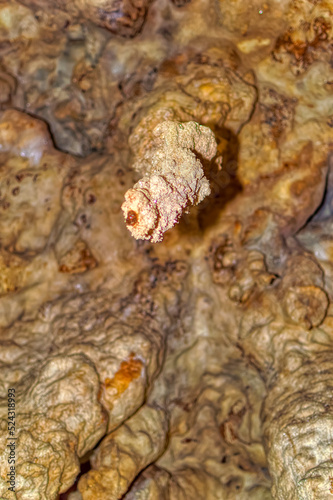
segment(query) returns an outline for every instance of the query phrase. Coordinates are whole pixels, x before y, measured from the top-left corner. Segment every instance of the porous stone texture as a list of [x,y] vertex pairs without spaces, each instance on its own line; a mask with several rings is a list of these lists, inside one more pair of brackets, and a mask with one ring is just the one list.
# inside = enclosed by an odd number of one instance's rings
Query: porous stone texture
[[[0,498],[10,500],[329,500],[333,495],[333,246],[333,128],[332,86],[333,0],[233,1],[187,0],[73,1],[18,0],[0,3]],[[150,192],[153,177],[168,184],[158,211],[151,235],[150,211],[141,213],[141,240],[134,239],[125,224],[134,229],[137,216],[127,193]],[[8,389],[15,388],[16,491],[8,490]],[[164,209],[177,201],[176,213]]]
[[126,224],[132,235],[137,239],[148,239],[154,243],[162,241],[164,233],[177,223],[184,211],[189,211],[189,206],[199,204],[210,192],[209,181],[205,176],[202,163],[195,155],[199,155],[205,160],[210,160],[216,155],[216,141],[211,130],[194,122],[188,122],[182,123],[170,121],[164,121],[154,129],[155,144],[148,147],[143,158],[138,158],[134,165],[136,170],[145,174],[125,195],[125,201],[122,206]]
[[102,442],[91,460],[93,469],[82,477],[79,484],[79,489],[83,499],[102,499],[108,497],[112,500],[120,498],[126,493],[136,476],[151,463],[155,461],[164,451],[167,433],[167,421],[166,414],[162,409],[158,410],[145,405],[142,409],[116,430],[108,435]]

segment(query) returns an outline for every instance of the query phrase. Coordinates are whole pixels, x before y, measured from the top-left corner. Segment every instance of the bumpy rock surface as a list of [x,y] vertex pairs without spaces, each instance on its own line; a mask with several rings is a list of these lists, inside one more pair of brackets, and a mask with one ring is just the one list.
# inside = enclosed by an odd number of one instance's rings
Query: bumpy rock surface
[[[333,0],[285,0],[217,2],[206,0],[56,1],[18,0],[0,3],[0,498],[11,500],[157,500],[326,500],[333,497],[333,245],[333,120],[332,95]],[[128,193],[142,189],[156,196],[150,180],[156,177],[168,186],[159,203],[157,219],[150,224],[148,211],[141,214],[139,240],[133,239],[124,222],[122,203],[129,228],[136,228]],[[8,490],[8,389],[15,389],[16,492]]]
[[209,182],[204,173],[203,166],[196,154],[206,160],[211,160],[216,153],[216,141],[211,130],[194,122],[188,122],[182,123],[170,121],[164,121],[154,129],[155,145],[150,145],[142,158],[138,158],[134,165],[136,170],[145,174],[125,195],[125,201],[122,206],[127,227],[136,239],[148,239],[154,243],[162,241],[164,233],[178,222],[184,211],[188,210],[189,206],[199,204],[210,192]]

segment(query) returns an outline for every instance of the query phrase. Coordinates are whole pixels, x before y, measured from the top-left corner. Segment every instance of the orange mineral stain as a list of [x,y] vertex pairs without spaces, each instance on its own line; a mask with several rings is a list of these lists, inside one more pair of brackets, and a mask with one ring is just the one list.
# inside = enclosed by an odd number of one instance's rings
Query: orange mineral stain
[[138,220],[138,216],[136,212],[132,210],[129,210],[126,220],[126,224],[130,226],[134,226],[137,222]]
[[331,477],[329,478],[330,484],[330,491],[329,489],[330,494],[333,494],[333,478]]
[[135,353],[131,353],[128,359],[122,362],[119,369],[115,374],[113,378],[106,378],[104,383],[106,389],[115,388],[118,395],[122,394],[128,387],[131,382],[136,379],[141,375],[143,364],[141,360],[135,357]]

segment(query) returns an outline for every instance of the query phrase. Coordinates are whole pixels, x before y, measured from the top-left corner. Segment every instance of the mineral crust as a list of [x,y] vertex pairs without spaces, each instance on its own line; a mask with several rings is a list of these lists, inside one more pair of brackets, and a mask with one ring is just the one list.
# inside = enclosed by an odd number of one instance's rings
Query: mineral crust
[[153,132],[156,143],[148,148],[143,158],[138,158],[133,167],[146,175],[125,194],[125,201],[122,206],[127,226],[134,237],[138,239],[147,239],[153,242],[162,241],[164,232],[173,227],[178,221],[183,212],[187,210],[190,205],[198,205],[210,192],[209,182],[204,173],[203,166],[195,153],[205,160],[211,160],[216,153],[216,142],[213,134],[209,128],[201,126],[194,122],[180,123],[167,121],[158,125]]

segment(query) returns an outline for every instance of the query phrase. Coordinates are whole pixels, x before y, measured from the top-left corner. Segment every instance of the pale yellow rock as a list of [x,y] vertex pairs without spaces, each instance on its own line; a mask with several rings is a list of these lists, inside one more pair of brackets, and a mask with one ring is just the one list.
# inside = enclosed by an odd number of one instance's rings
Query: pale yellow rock
[[38,24],[34,18],[33,11],[17,2],[13,1],[0,5],[0,40],[14,40],[24,36],[27,40],[39,37],[38,36]]
[[271,43],[271,39],[267,38],[258,38],[254,39],[250,39],[242,41],[237,44],[237,46],[243,53],[248,54],[253,51],[270,45]]
[[209,182],[204,173],[203,166],[195,154],[199,155],[205,160],[211,160],[216,154],[216,141],[211,130],[194,122],[183,123],[167,121],[158,125],[153,131],[154,143],[146,151],[143,157],[137,158],[133,168],[146,175],[125,194],[125,201],[122,206],[127,227],[136,239],[147,239],[155,243],[163,240],[164,233],[178,222],[183,212],[188,211],[190,206],[199,204],[210,192]]
[[[333,376],[333,254],[332,97],[332,0],[220,0],[73,0],[22,0],[0,3],[1,66],[0,71],[0,353],[0,496],[23,500],[58,500],[62,492],[74,500],[85,498],[143,500],[326,500],[332,496]],[[159,223],[154,197],[148,198],[145,189],[163,199],[164,226],[180,221],[163,234],[155,231],[153,238],[164,238],[160,245],[134,239],[126,227],[121,209],[125,193],[137,212],[144,213],[137,228],[142,234]],[[11,495],[4,480],[8,464],[7,389],[17,389],[17,492]],[[197,152],[192,142],[177,143],[162,123],[186,124],[192,138],[196,122],[216,146],[216,157],[205,161],[206,150]],[[81,492],[72,491],[82,463]],[[209,188],[211,194],[192,207]],[[168,170],[163,185],[161,168]],[[166,158],[168,149],[178,154]],[[127,211],[129,223],[136,219]]]
[[116,500],[122,497],[135,477],[161,454],[165,446],[167,429],[166,415],[160,410],[145,406],[117,430],[107,436],[99,447],[92,460],[93,469],[80,480],[79,487],[83,500],[102,500],[106,498]]

